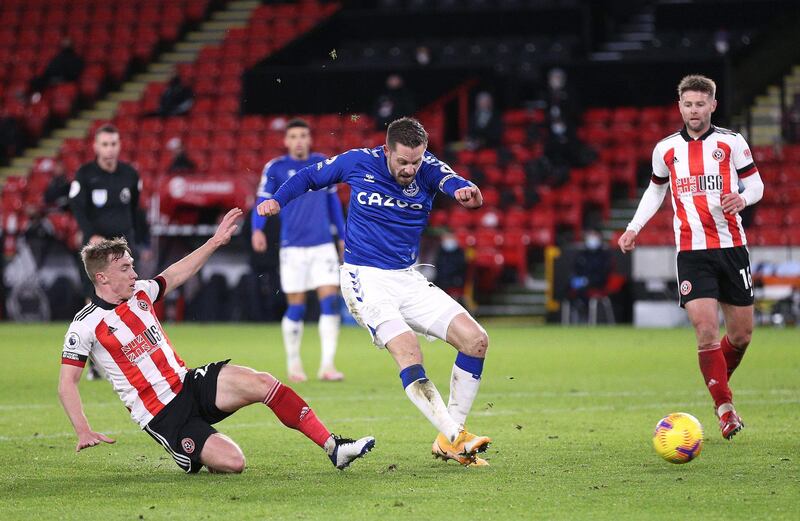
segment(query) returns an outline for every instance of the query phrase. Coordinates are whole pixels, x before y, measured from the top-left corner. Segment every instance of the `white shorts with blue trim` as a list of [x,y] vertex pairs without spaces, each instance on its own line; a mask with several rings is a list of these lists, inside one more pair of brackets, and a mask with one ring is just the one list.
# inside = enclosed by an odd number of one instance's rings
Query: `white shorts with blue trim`
[[315,246],[305,247],[281,247],[280,252],[280,273],[281,287],[284,293],[303,293],[307,291],[316,289],[322,286],[339,286],[339,258],[335,246],[332,242]]
[[[345,264],[340,267],[340,282],[343,296],[349,311],[360,325],[369,331],[374,344],[383,349],[388,341],[409,329],[432,340],[436,338],[446,341],[448,327],[453,318],[468,311],[446,293],[430,282],[420,273],[412,268],[393,270]],[[396,324],[401,321],[407,325],[408,329],[399,328],[395,326],[384,328],[378,327],[389,322]]]

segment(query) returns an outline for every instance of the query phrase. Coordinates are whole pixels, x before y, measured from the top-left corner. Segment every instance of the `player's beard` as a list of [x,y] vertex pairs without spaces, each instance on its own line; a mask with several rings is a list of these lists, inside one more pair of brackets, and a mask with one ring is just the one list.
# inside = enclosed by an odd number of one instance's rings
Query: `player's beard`
[[686,127],[695,132],[699,132],[705,128],[710,124],[710,120],[708,121],[704,120],[702,117],[698,117],[696,122],[693,122],[691,118],[690,118],[685,121]]
[[416,176],[416,174],[413,175],[409,177],[405,177],[400,174],[401,173],[396,173],[395,176],[394,176],[398,184],[405,187],[410,185],[414,180]]

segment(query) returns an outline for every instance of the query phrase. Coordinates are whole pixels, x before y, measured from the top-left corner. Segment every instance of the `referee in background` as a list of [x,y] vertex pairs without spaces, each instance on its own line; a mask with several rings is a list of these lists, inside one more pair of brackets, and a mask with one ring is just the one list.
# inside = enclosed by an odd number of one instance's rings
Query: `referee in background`
[[[138,173],[131,165],[118,160],[121,148],[119,130],[109,123],[96,129],[93,148],[97,159],[80,166],[70,187],[69,196],[70,207],[82,233],[82,245],[93,244],[105,239],[124,237],[130,245],[143,246],[139,256],[133,256],[147,261],[150,257],[149,246],[149,229],[143,212],[139,207],[141,181]],[[93,286],[84,270],[80,270],[84,295],[88,301],[94,293]],[[87,372],[87,379],[92,380],[102,377],[95,366],[90,365]]]

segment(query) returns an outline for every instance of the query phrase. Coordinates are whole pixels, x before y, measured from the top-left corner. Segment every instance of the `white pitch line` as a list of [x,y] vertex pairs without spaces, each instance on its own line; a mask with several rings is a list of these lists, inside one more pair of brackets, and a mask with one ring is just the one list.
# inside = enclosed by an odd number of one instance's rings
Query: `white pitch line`
[[[574,413],[614,411],[633,411],[676,406],[676,402],[664,402],[620,407],[612,405],[580,407],[546,408],[540,409],[535,408],[521,409],[494,409],[473,411],[471,415],[481,417],[492,417],[511,416],[523,414],[560,414],[566,412]],[[407,421],[422,420],[420,416],[414,415],[335,418],[336,423],[370,423],[402,420]],[[74,432],[60,432],[33,436],[0,436],[0,443],[8,442],[31,441],[75,437]],[[225,426],[225,432],[231,432],[260,428],[274,424],[271,418],[267,417],[262,422],[236,423]],[[773,400],[769,399],[743,400],[737,400],[738,405],[761,405],[768,404],[775,405],[796,404],[800,403],[799,398]],[[106,431],[101,430],[104,434],[112,436],[141,433],[139,429],[129,429],[114,431]],[[681,403],[681,407],[702,407],[708,405],[708,400]]]
[[[497,392],[481,393],[481,399],[500,398],[613,398],[656,396],[663,396],[662,392],[644,391],[586,391],[564,392],[547,391]],[[329,394],[318,395],[303,393],[304,398],[309,402],[329,401],[334,400],[338,402],[352,402],[368,400],[372,402],[377,401],[395,401],[398,395],[390,394],[366,397],[351,396],[341,397]],[[7,411],[33,409],[61,409],[61,405],[57,402],[50,403],[19,404],[0,404],[0,411]],[[790,389],[772,389],[767,391],[752,389],[736,389],[736,396],[753,395],[797,395],[800,390]],[[84,408],[95,408],[120,407],[120,402],[114,401],[100,402],[84,403]],[[702,389],[694,392],[675,393],[674,396],[704,396],[708,393]]]

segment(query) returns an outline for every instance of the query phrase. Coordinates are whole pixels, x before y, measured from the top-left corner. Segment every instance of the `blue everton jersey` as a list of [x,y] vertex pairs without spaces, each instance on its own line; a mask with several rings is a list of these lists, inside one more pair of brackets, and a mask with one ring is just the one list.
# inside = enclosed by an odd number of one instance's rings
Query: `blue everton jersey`
[[438,191],[451,195],[458,189],[472,184],[453,172],[449,166],[428,152],[424,154],[422,164],[412,184],[406,187],[399,185],[388,170],[387,159],[381,146],[373,149],[355,149],[320,162],[302,170],[279,189],[273,198],[283,207],[291,208],[289,201],[310,189],[317,190],[341,182],[349,183],[351,190],[345,238],[345,263],[388,269],[405,269],[417,261],[420,238],[428,219],[434,197]]
[[[326,190],[309,191],[299,196],[281,212],[281,246],[309,247],[332,242],[331,225],[332,221],[328,209],[330,192],[335,199],[336,188],[333,186]],[[257,194],[259,203],[266,199],[270,199],[280,186],[303,168],[325,159],[323,154],[312,153],[306,160],[296,160],[287,155],[275,158],[264,167]],[[254,223],[259,227],[254,215]],[[343,230],[339,230],[340,237]],[[263,226],[263,217],[260,222]]]

